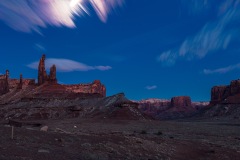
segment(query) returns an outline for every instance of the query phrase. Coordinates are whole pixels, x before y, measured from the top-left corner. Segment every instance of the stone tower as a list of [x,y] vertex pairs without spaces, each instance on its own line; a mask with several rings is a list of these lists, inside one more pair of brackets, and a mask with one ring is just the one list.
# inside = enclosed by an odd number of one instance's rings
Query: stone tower
[[19,83],[17,88],[20,89],[22,89],[23,83],[22,73],[21,75],[20,73]]
[[56,74],[56,65],[53,65],[50,69],[49,82],[53,83],[57,83]]
[[45,68],[45,54],[43,54],[39,62],[38,71],[38,85],[40,85],[44,83],[48,80],[48,78]]
[[6,76],[6,80],[10,79],[9,78],[9,70],[6,70],[6,74],[5,74]]
[[5,87],[5,93],[9,92],[9,82],[8,84],[9,78],[9,70],[6,70],[6,74]]

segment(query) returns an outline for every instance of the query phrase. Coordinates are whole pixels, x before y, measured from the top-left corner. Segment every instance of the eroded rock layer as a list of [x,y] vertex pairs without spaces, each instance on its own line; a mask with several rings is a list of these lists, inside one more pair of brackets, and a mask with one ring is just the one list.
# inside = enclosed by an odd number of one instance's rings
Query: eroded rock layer
[[13,79],[9,78],[9,72],[7,69],[6,74],[0,76],[0,95],[2,95],[0,98],[0,103],[4,103],[4,104],[21,99],[34,99],[38,98],[40,99],[63,98],[84,98],[106,97],[106,88],[99,80],[95,80],[91,83],[85,84],[63,85],[57,83],[57,78],[56,74],[57,70],[56,64],[51,66],[49,76],[47,73],[45,66],[45,61],[46,57],[44,54],[39,61],[38,70],[38,81],[39,82],[35,83],[35,79],[24,79],[21,73],[19,79]]

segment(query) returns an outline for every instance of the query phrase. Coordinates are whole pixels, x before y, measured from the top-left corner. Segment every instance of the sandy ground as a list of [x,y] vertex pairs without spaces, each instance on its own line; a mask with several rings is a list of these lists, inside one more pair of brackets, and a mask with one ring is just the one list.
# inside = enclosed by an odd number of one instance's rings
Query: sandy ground
[[66,119],[64,120],[57,120],[37,121],[43,125],[49,126],[47,132],[40,131],[40,127],[35,127],[30,125],[19,128],[14,127],[14,140],[11,139],[11,127],[2,122],[0,125],[0,160],[62,160],[67,159],[85,160],[98,159],[102,160],[123,159],[141,159],[145,160],[162,159],[176,159],[180,160],[195,159],[200,159],[204,160],[211,159],[224,159],[235,160],[240,159],[240,121],[216,120],[191,120],[177,121],[129,120],[120,120],[104,119],[100,120],[92,119]]

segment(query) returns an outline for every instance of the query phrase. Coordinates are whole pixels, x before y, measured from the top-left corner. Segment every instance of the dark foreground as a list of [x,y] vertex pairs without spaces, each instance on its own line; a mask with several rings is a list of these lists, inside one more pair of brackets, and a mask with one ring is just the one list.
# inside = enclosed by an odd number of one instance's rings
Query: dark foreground
[[149,120],[133,121],[114,120],[108,119],[103,120],[85,119],[68,119],[62,120],[37,121],[40,123],[49,127],[47,132],[39,131],[40,127],[28,125],[19,128],[15,128],[15,135],[13,140],[11,140],[11,128],[2,122],[0,126],[0,160],[57,160],[72,159],[85,160],[98,159],[102,160],[113,159],[142,159],[146,160],[153,159],[177,159],[181,160],[192,159],[230,159],[228,160],[240,159],[240,121],[212,120],[204,120],[198,121],[194,120],[182,121],[153,121]]

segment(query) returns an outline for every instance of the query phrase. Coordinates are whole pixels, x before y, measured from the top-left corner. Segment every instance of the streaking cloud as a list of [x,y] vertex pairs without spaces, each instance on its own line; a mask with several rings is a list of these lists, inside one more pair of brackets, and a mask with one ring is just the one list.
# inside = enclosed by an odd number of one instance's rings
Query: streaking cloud
[[[239,26],[230,25],[237,21],[240,17],[240,0],[224,0],[214,13],[217,17],[215,19],[206,23],[199,32],[186,38],[180,45],[174,48],[161,53],[157,58],[158,61],[165,65],[170,66],[175,64],[178,59],[182,59],[191,60],[196,58],[201,59],[208,55],[208,54],[227,49],[229,44],[237,37],[233,35],[237,32]],[[194,7],[190,8],[196,10],[197,13],[203,13],[200,11],[205,11],[209,10],[209,6],[214,5],[212,1],[203,0],[205,1],[196,1],[190,0],[190,2],[195,2],[192,4],[199,4]],[[200,2],[203,5],[199,5]]]
[[157,86],[155,85],[151,86],[146,86],[145,89],[149,90],[153,90],[157,89]]
[[86,14],[90,15],[90,11],[89,4],[93,8],[96,13],[101,20],[101,21],[106,22],[109,14],[116,6],[122,6],[123,0],[4,0],[0,2],[0,20],[4,22],[9,26],[17,31],[28,32],[34,31],[39,32],[40,28],[46,27],[50,25],[59,27],[60,26],[64,26],[72,28],[75,27],[74,18],[76,16],[82,16]]
[[226,67],[210,70],[212,69],[204,69],[203,72],[205,74],[224,74],[234,70],[240,69],[240,63],[233,65],[231,65]]
[[[46,70],[47,69],[48,69],[54,64],[56,65],[57,69],[57,71],[62,72],[82,71],[98,70],[103,71],[109,70],[113,68],[110,66],[92,66],[86,65],[86,64],[71,60],[67,59],[62,59],[50,58],[45,61]],[[38,69],[38,63],[40,63],[36,61],[36,62],[31,63],[27,65],[30,68],[34,69]]]

